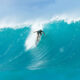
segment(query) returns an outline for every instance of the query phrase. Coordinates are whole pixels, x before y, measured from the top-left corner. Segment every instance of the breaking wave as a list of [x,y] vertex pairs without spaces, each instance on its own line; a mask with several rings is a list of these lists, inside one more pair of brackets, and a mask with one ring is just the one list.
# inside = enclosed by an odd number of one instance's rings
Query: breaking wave
[[[52,18],[51,20],[42,22],[37,22],[29,24],[18,25],[14,27],[9,26],[1,27],[0,32],[0,70],[10,70],[27,69],[32,70],[48,68],[54,68],[58,69],[67,68],[65,69],[71,68],[78,69],[80,65],[80,57],[79,59],[80,53],[80,21],[79,21],[80,19],[70,19],[55,17],[57,18]],[[36,34],[32,33],[37,30],[38,30],[41,29],[45,32],[46,36],[44,36],[42,35],[41,39],[38,45],[36,47],[35,44],[36,38]]]

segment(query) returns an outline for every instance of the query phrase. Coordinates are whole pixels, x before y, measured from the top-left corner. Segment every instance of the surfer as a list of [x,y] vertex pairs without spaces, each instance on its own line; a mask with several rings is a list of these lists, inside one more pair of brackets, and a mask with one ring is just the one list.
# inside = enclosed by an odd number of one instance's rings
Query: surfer
[[42,35],[42,32],[45,36],[45,34],[40,28],[40,30],[34,32],[35,33],[36,32],[37,34],[37,41],[38,43],[39,39]]

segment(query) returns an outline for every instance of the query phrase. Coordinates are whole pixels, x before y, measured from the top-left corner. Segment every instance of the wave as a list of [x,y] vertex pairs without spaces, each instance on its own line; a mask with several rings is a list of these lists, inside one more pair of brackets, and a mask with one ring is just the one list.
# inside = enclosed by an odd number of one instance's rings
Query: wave
[[[78,69],[80,65],[79,61],[80,61],[79,55],[80,57],[80,35],[79,37],[80,31],[80,23],[79,19],[73,20],[69,23],[65,21],[67,20],[65,19],[60,18],[60,19],[56,17],[57,18],[54,18],[49,21],[45,21],[32,23],[27,25],[27,24],[22,25],[18,25],[18,26],[14,28],[15,27],[7,27],[1,28],[0,35],[0,70],[10,70],[27,69],[31,70],[42,69],[49,68],[60,69],[64,68],[63,69],[67,68],[65,69],[71,68]],[[46,36],[42,36],[42,37],[38,45],[36,47],[35,44],[36,38],[36,34],[33,34],[34,30],[35,31],[40,29],[44,29],[43,30],[46,34]]]

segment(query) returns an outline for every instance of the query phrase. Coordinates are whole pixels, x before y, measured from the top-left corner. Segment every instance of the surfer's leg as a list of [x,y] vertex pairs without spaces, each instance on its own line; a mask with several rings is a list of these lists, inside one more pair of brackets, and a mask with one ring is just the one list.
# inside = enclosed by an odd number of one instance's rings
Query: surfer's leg
[[39,37],[43,36],[42,35],[42,33],[40,33]]
[[39,36],[38,32],[37,35],[37,41],[38,43]]

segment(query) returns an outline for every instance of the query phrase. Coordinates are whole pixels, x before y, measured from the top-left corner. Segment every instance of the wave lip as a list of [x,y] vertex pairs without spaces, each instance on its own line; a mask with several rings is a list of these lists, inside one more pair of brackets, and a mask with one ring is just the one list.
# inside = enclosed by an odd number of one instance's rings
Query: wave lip
[[66,22],[69,24],[73,22],[76,23],[74,22],[80,21],[80,17],[73,17],[65,15],[61,15],[63,16],[56,16],[52,18],[51,18],[49,22],[58,21],[62,21],[63,19],[65,23]]
[[[34,27],[37,26],[36,29],[39,28],[40,24],[41,25],[47,24],[51,22],[63,20],[69,24],[72,22],[75,22],[80,21],[80,17],[74,17],[76,16],[71,17],[73,16],[63,15],[58,15],[60,16],[55,16],[50,19],[46,20],[37,20],[31,21],[27,21],[20,23],[13,22],[9,23],[8,21],[8,23],[3,20],[4,21],[0,21],[0,26],[1,30],[3,28],[11,28],[15,29],[20,28],[32,26],[32,27],[34,30],[33,26],[34,24]],[[40,26],[40,28],[41,28],[41,27]]]

